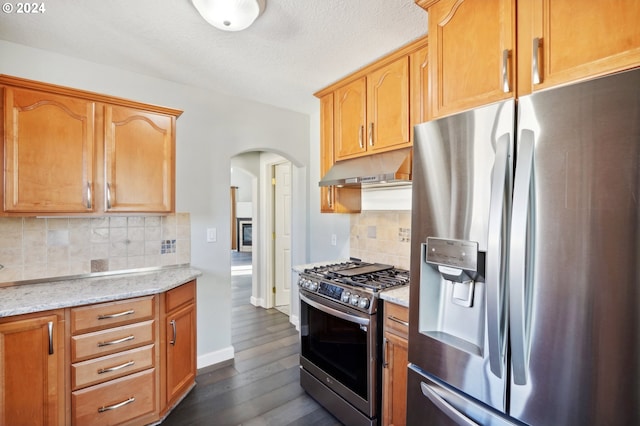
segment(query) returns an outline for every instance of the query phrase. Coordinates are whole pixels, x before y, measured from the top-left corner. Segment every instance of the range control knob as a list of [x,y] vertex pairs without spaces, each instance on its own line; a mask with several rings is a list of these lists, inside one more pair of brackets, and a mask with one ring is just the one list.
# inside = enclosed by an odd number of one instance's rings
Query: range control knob
[[356,294],[352,294],[350,300],[350,304],[354,306],[358,306],[359,299],[359,295]]
[[311,281],[310,284],[309,289],[312,291],[317,291],[318,287],[318,283]]
[[359,300],[358,305],[358,307],[364,309],[368,308],[370,303],[369,299],[365,297],[361,297]]
[[351,293],[347,291],[345,291],[342,293],[341,300],[343,303],[349,303],[350,301]]

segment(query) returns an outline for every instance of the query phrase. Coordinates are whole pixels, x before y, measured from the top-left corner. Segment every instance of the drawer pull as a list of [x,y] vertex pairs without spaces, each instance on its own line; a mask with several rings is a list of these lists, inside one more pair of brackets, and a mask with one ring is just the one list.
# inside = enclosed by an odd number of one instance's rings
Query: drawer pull
[[102,374],[111,372],[119,370],[127,367],[132,366],[136,363],[132,360],[130,361],[117,366],[101,369],[98,370],[98,374]]
[[111,319],[120,317],[133,314],[135,313],[135,310],[131,309],[133,310],[129,310],[113,314],[101,315],[98,316],[98,320]]
[[98,347],[102,347],[117,344],[122,343],[136,339],[134,335],[131,335],[120,339],[104,342],[100,342],[98,343]]
[[135,401],[135,397],[131,397],[126,400],[116,404],[109,406],[105,406],[98,408],[98,413],[102,413],[107,411],[116,409],[122,407]]
[[388,316],[387,318],[390,320],[405,326],[408,327],[409,325],[409,323],[400,319],[397,318],[393,316]]

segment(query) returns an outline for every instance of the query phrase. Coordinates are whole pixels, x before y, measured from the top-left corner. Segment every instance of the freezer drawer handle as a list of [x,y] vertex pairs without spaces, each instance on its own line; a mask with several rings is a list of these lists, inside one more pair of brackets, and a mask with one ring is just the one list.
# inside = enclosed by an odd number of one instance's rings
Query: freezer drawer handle
[[421,389],[423,394],[444,413],[457,423],[458,425],[475,426],[479,426],[479,424],[466,417],[445,400],[444,398],[440,396],[435,388],[421,381]]

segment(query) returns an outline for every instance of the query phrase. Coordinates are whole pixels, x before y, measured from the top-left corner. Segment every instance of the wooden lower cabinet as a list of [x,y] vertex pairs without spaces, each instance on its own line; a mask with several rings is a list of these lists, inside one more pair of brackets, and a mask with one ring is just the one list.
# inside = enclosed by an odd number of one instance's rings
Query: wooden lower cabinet
[[72,416],[74,425],[85,425],[98,426],[119,424],[124,425],[142,425],[154,422],[158,416],[156,392],[156,370],[153,368],[83,389],[72,393]]
[[196,364],[196,280],[187,283],[160,294],[44,312],[0,318],[0,425],[42,426],[71,425],[116,425],[133,426],[155,424],[161,421],[195,384]]
[[0,318],[0,425],[65,425],[64,348],[64,311],[60,310],[4,318]]
[[391,303],[385,302],[384,318],[383,377],[383,401],[383,416],[382,425],[402,426],[406,425],[408,345],[408,308]]
[[196,282],[192,281],[169,291],[165,295],[164,336],[164,353],[163,372],[164,392],[162,406],[163,412],[170,409],[178,403],[182,398],[195,384],[196,368]]

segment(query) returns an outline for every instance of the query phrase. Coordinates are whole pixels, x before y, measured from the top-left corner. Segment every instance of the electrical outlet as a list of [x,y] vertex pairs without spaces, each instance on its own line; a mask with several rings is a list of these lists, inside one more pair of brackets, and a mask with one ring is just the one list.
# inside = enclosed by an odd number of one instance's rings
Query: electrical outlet
[[216,242],[217,240],[217,232],[216,228],[208,228],[207,231],[207,242],[211,243],[212,242]]
[[332,246],[336,246],[337,244],[337,236],[336,234],[332,234],[331,237],[331,244]]

